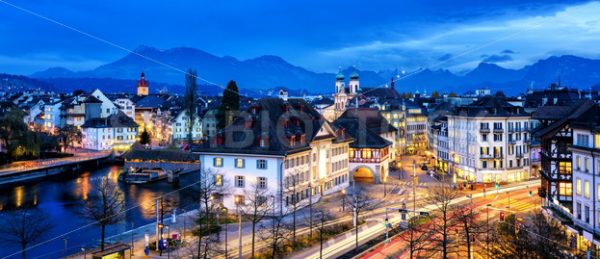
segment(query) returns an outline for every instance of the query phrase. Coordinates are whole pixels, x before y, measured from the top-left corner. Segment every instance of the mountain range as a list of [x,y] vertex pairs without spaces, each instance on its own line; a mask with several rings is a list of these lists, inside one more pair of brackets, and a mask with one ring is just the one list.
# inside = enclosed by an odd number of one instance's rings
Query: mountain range
[[[198,49],[185,47],[162,50],[152,47],[142,46],[120,59],[88,71],[73,71],[59,67],[52,68],[32,74],[31,78],[48,83],[58,89],[68,91],[80,88],[101,88],[108,92],[135,92],[135,82],[143,71],[150,82],[152,91],[156,92],[162,88],[174,92],[183,92],[184,72],[189,68],[195,69],[200,77],[200,90],[205,94],[217,94],[222,92],[222,87],[230,80],[235,80],[243,94],[260,95],[275,88],[284,87],[295,93],[332,93],[334,88],[335,73],[318,73],[289,63],[279,56],[267,55],[251,59],[242,60],[229,56],[220,57]],[[507,69],[491,63],[481,63],[470,72],[460,75],[444,69],[424,69],[410,74],[399,79],[395,85],[400,92],[425,91],[456,92],[461,93],[480,88],[487,88],[504,91],[510,94],[522,93],[529,87],[541,88],[546,87],[551,83],[561,80],[562,84],[571,87],[586,89],[600,83],[600,60],[596,60],[568,55],[545,58],[519,69]],[[377,71],[359,70],[353,66],[341,71],[347,76],[354,71],[359,72],[361,87],[373,87],[386,85],[398,72],[394,70]]]

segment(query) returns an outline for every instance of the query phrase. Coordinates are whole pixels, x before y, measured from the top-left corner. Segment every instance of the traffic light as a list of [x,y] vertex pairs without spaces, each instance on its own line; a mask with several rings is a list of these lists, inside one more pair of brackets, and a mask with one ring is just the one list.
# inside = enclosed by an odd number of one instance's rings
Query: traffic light
[[497,184],[496,182],[495,187],[497,190],[500,188],[500,184],[498,183]]
[[500,212],[500,221],[504,221],[505,219],[505,213],[504,212]]
[[533,193],[530,189],[529,193],[529,197],[533,197]]

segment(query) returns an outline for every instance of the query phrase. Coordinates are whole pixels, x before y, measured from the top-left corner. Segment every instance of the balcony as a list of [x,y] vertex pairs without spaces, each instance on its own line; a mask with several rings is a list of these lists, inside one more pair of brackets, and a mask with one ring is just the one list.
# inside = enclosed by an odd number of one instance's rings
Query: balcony
[[491,132],[489,128],[480,128],[480,133],[490,133]]
[[493,131],[495,133],[503,133],[504,131],[504,129],[500,128],[494,128]]
[[515,139],[511,139],[507,140],[507,143],[511,145],[515,145],[517,142],[517,140]]
[[522,153],[518,153],[514,155],[518,158],[523,158],[524,156],[524,154]]
[[516,132],[515,128],[508,128],[508,132],[511,133],[512,133]]
[[492,159],[495,157],[491,154],[480,154],[480,159]]

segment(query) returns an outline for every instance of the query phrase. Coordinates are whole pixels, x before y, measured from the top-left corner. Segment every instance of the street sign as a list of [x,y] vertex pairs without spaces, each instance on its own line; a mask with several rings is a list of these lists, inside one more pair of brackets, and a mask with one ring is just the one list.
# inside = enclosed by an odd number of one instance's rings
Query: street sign
[[418,213],[420,214],[418,215],[423,216],[429,216],[429,212],[422,212],[424,211]]

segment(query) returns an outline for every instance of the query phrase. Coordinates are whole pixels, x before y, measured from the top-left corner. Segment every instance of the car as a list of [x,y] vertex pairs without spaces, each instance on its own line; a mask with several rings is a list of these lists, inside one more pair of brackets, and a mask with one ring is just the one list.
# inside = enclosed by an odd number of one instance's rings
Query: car
[[421,168],[423,171],[427,171],[428,169],[427,165],[426,164],[422,164]]

